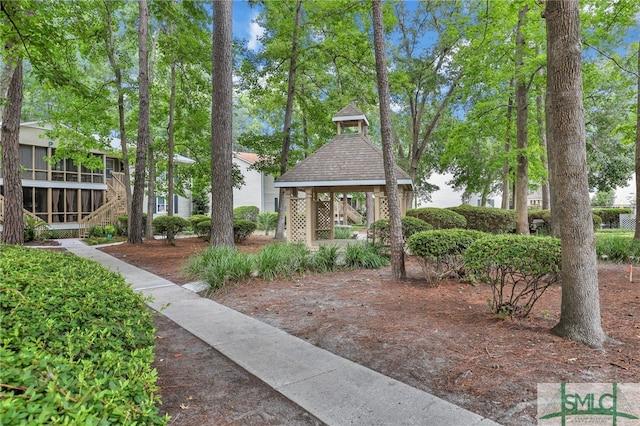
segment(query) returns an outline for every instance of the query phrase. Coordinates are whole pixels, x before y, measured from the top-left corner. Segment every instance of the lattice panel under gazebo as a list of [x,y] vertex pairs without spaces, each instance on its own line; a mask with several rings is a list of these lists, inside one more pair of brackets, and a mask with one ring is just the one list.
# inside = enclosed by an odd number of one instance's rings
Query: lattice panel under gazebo
[[288,227],[288,231],[290,232],[290,241],[295,242],[306,242],[306,198],[291,198],[290,201],[291,215],[290,213],[291,221]]
[[318,200],[316,203],[316,239],[329,239],[331,236],[332,215],[331,214],[331,201]]
[[388,198],[385,196],[380,196],[379,203],[379,218],[376,218],[376,220],[389,218],[389,211]]

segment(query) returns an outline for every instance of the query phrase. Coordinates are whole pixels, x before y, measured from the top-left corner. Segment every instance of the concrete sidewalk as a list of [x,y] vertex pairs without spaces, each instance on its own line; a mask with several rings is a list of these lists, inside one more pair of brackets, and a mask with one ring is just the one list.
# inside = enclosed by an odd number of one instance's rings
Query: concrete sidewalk
[[207,343],[255,376],[328,425],[432,425],[447,426],[498,425],[496,423],[441,399],[314,346],[277,328],[273,327],[196,294],[160,277],[124,262],[87,245],[76,239],[59,240],[63,247],[79,256],[91,259],[124,276],[134,290],[152,298],[148,305]]

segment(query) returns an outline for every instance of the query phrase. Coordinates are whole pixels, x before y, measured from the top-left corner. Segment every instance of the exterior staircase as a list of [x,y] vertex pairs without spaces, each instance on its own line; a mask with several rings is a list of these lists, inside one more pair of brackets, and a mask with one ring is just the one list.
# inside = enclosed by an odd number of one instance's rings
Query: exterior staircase
[[116,172],[112,172],[111,179],[107,181],[107,185],[106,202],[99,208],[87,216],[79,220],[79,238],[86,238],[92,228],[96,226],[103,227],[109,225],[116,225],[120,216],[127,214],[126,193],[125,186],[123,182],[124,178],[124,173]]
[[[363,224],[363,217],[356,209],[351,206],[347,204],[346,207],[346,211],[347,223],[359,224]],[[334,202],[334,220],[336,223],[340,223],[344,217],[345,212],[343,212],[344,202],[336,200]]]

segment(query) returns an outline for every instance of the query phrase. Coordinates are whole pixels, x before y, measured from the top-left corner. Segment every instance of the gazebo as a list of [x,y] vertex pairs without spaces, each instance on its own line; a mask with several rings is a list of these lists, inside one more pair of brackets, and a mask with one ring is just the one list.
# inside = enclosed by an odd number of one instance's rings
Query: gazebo
[[[336,114],[333,119],[337,126],[337,136],[276,180],[275,187],[285,189],[285,199],[287,203],[287,242],[303,242],[310,248],[319,240],[332,240],[334,236],[334,210],[336,206],[334,194],[344,193],[343,202],[346,204],[347,193],[360,192],[371,192],[374,196],[374,220],[387,218],[389,212],[386,191],[386,183],[382,151],[373,144],[367,136],[369,123],[364,114],[356,106],[348,105]],[[406,211],[405,202],[407,195],[414,190],[411,178],[401,167],[396,166],[396,173],[401,213],[404,217]],[[345,205],[342,213],[347,214]]]

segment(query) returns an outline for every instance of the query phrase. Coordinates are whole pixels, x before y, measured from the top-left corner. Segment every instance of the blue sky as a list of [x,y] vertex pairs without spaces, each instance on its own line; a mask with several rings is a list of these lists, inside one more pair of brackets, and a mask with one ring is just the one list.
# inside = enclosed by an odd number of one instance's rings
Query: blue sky
[[263,28],[252,22],[257,16],[259,10],[250,8],[247,0],[234,0],[232,12],[233,30],[234,38],[239,39],[243,39],[247,41],[249,50],[254,50],[259,47],[259,43],[256,38],[262,34]]

